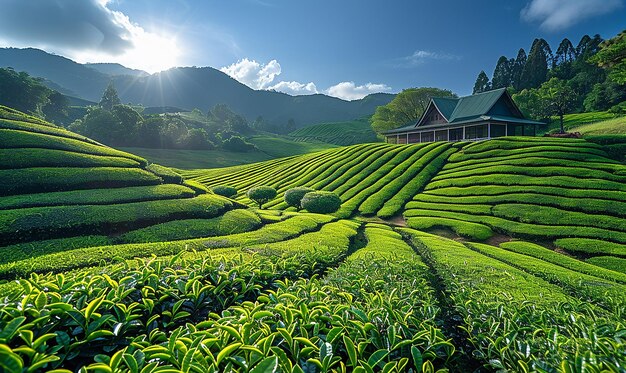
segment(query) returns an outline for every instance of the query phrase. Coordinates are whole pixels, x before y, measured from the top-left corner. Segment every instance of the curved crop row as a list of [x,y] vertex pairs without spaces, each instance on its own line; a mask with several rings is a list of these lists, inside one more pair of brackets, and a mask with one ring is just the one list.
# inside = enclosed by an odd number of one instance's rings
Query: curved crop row
[[61,237],[65,236],[109,233],[119,229],[139,227],[174,219],[205,218],[215,217],[233,208],[232,202],[220,196],[206,194],[193,198],[141,202],[137,202],[115,205],[94,205],[72,206],[42,207],[8,210],[3,210],[0,216],[0,243],[7,244],[23,241]]
[[[472,250],[457,242],[407,229],[401,229],[409,237],[436,272],[445,287],[447,299],[460,315],[462,322],[460,329],[476,350],[471,354],[492,369],[503,369],[514,371],[576,371],[579,364],[585,364],[589,369],[617,371],[626,363],[626,359],[619,351],[626,347],[624,340],[620,336],[624,321],[614,314],[568,296],[559,287],[495,259]],[[540,265],[545,262],[529,257],[529,265]],[[624,308],[616,300],[612,306]],[[490,250],[504,250],[490,247]],[[593,340],[587,337],[595,334]],[[482,249],[488,245],[479,245]]]
[[42,193],[22,194],[7,196],[0,198],[0,210],[36,207],[42,207],[80,205],[107,205],[156,200],[163,200],[181,198],[190,198],[195,196],[195,192],[186,186],[173,184],[161,184],[155,185],[108,189],[92,189],[76,191],[52,192]]
[[576,239],[583,238],[590,238],[626,243],[626,233],[592,227],[580,226],[565,226],[518,222],[490,215],[478,215],[436,210],[420,210],[414,209],[405,211],[405,216],[409,227],[413,227],[412,221],[424,218],[444,218],[476,223],[486,225],[495,230],[515,236],[546,239],[576,237]]
[[[479,204],[486,205],[491,205],[513,203],[554,207],[593,214],[598,213],[626,217],[626,202],[595,198],[576,198],[542,194],[533,192],[533,189],[523,193],[517,192],[506,193],[506,189],[501,191],[506,194],[490,195],[483,194],[468,196],[459,195],[449,196],[437,195],[425,193],[415,195],[414,201],[419,202],[426,202],[432,204],[442,204],[444,208],[449,204],[475,205]],[[410,201],[406,206],[407,209],[418,208],[419,204]]]
[[143,165],[146,165],[146,160],[140,157],[134,155],[101,145],[98,145],[88,142],[71,138],[66,138],[57,136],[19,130],[0,129],[0,147],[8,149],[21,148],[37,148],[61,150],[95,155],[124,157],[132,159]]
[[133,244],[124,244],[88,247],[60,252],[55,245],[53,250],[40,256],[5,264],[0,266],[0,278],[16,278],[24,277],[33,272],[37,273],[56,272],[97,265],[109,262],[114,259],[131,259],[137,257],[175,255],[187,250],[203,251],[216,248],[243,247],[250,245],[261,245],[291,239],[297,236],[317,229],[323,224],[330,222],[332,218],[322,215],[306,214],[308,215],[295,216],[283,221],[267,225],[256,231],[242,233],[218,237],[194,239],[177,241]]

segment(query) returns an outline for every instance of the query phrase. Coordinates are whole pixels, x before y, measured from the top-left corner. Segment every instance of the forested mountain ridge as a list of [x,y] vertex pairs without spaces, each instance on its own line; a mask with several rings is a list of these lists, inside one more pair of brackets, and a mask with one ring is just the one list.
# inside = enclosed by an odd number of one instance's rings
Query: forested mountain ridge
[[60,56],[53,55],[37,49],[0,48],[0,67],[12,67],[17,71],[25,71],[34,76],[44,78],[47,84],[54,83],[56,89],[65,94],[97,102],[105,88],[112,81],[117,89],[122,102],[152,106],[171,106],[191,109],[198,108],[205,112],[218,104],[225,104],[251,121],[260,116],[270,123],[282,124],[293,118],[297,127],[324,122],[349,120],[373,114],[377,106],[388,104],[394,96],[390,94],[372,94],[360,100],[348,101],[320,94],[307,96],[291,96],[283,93],[271,91],[256,91],[239,82],[220,71],[210,67],[179,67],[147,76],[109,75],[90,67]]

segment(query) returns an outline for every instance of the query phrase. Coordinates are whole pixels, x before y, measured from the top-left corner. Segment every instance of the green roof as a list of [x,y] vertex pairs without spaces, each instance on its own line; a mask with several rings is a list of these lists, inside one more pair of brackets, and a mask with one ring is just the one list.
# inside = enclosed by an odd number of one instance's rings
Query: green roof
[[452,115],[460,99],[456,98],[432,98],[435,105],[439,110],[444,117],[448,120]]
[[450,123],[457,121],[466,120],[475,117],[486,115],[488,112],[500,98],[506,90],[506,88],[503,88],[494,90],[459,98],[456,106],[450,117],[448,119]]

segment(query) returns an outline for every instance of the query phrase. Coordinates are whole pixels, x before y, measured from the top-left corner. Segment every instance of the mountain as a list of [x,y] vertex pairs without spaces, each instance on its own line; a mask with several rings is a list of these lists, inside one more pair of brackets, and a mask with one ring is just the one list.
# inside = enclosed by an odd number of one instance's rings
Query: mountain
[[254,90],[239,82],[222,72],[210,67],[178,67],[150,75],[117,75],[121,71],[129,72],[133,70],[110,64],[83,65],[66,58],[35,49],[0,48],[0,67],[12,67],[18,71],[25,71],[34,76],[44,78],[46,84],[62,91],[62,93],[92,101],[99,101],[102,93],[110,81],[114,82],[122,101],[153,107],[163,107],[168,106],[200,109],[205,112],[218,103],[227,104],[231,109],[252,121],[259,116],[271,123],[284,123],[293,118],[297,127],[326,122],[334,122],[351,120],[373,114],[377,106],[384,105],[391,101],[395,95],[389,94],[372,94],[360,100],[348,101],[320,94],[305,96],[293,96],[273,91]]
[[128,68],[120,64],[116,63],[86,63],[85,65],[102,73],[108,75],[118,75],[141,76],[146,76],[150,74],[142,70]]

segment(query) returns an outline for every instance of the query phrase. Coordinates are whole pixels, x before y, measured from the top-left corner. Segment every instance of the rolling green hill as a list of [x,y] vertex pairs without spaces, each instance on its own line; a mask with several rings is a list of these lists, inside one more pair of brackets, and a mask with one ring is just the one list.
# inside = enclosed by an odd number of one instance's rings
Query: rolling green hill
[[[281,197],[269,203],[271,210],[256,210],[215,195],[199,184],[135,155],[113,149],[37,119],[0,107],[0,320],[0,371],[197,372],[412,371],[581,371],[620,371],[625,364],[624,316],[626,312],[626,246],[624,242],[626,166],[608,158],[600,145],[578,139],[512,138],[473,143],[436,143],[411,145],[363,144],[228,168],[187,171],[185,175],[209,185],[232,183],[242,192],[251,185],[270,184],[282,191],[298,184],[339,193],[344,203],[336,216],[287,211]],[[413,228],[447,227],[477,242],[498,231],[500,238],[485,243],[448,239]],[[394,219],[366,223],[358,215]],[[402,227],[398,214],[404,214],[410,227]],[[519,239],[502,239],[505,234]]]
[[289,134],[292,137],[297,141],[301,141],[305,142],[316,141],[345,146],[366,143],[376,142],[380,141],[376,134],[372,129],[368,119],[364,118],[356,120],[344,122],[324,123],[301,128]]
[[[319,153],[218,170],[198,170],[186,172],[185,176],[208,185],[230,184],[240,191],[239,202],[252,204],[242,192],[252,186],[262,184],[273,186],[281,193],[295,185],[336,192],[344,203],[336,216],[345,218],[355,215],[375,215],[384,219],[403,213],[409,226],[420,229],[447,227],[464,236],[484,240],[496,233],[522,238],[553,241],[558,238],[579,237],[626,244],[626,166],[608,157],[602,146],[582,139],[524,138],[505,138],[473,143],[436,143],[401,146],[386,144],[367,144],[335,149]],[[274,209],[283,209],[287,207],[280,196],[267,205]]]

